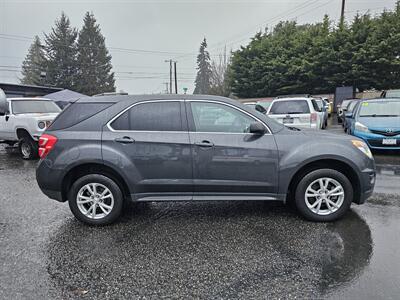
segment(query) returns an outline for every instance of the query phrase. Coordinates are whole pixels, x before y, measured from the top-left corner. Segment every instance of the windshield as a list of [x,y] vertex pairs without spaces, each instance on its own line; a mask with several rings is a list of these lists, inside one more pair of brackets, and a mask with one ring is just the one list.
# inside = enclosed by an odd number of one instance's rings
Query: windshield
[[61,111],[61,110],[53,101],[43,100],[16,100],[12,101],[12,112],[15,114],[36,113],[57,113]]
[[400,90],[389,90],[386,92],[386,96],[384,97],[389,98],[400,98]]
[[383,101],[375,102],[365,102],[361,104],[360,112],[359,116],[362,117],[400,117],[400,101],[387,101],[381,100]]
[[354,102],[351,102],[348,106],[347,110],[348,112],[352,112],[356,105],[357,105],[357,101],[352,101]]
[[308,104],[306,100],[289,100],[285,101],[278,101],[273,103],[270,110],[269,114],[305,114],[310,113],[310,110]]

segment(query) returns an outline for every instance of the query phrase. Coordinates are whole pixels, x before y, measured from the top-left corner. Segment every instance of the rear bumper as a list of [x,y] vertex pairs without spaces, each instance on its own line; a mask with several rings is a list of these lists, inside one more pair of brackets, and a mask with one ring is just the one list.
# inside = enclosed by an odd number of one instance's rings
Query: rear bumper
[[45,189],[41,189],[44,194],[51,199],[61,202],[65,202],[62,197],[62,193],[58,191],[49,190]]
[[36,179],[40,189],[47,196],[52,199],[63,202],[67,200],[62,198],[62,189],[61,185],[63,174],[61,171],[51,168],[51,161],[45,159],[40,161],[36,170]]

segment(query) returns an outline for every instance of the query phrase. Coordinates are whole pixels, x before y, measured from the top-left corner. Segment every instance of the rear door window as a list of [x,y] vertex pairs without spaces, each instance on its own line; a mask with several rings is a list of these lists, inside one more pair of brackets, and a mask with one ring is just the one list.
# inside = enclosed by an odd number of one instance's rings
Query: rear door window
[[111,124],[112,129],[124,131],[183,131],[181,106],[179,101],[167,101],[161,102],[142,103],[134,106],[125,112],[116,119]]
[[310,111],[308,103],[306,100],[289,100],[285,101],[278,101],[273,103],[270,110],[269,114],[306,114],[310,113]]

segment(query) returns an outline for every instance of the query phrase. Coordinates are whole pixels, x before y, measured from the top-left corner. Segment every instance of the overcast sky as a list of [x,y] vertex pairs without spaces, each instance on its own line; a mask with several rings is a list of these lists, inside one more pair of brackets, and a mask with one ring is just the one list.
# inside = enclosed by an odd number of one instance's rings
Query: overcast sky
[[[33,0],[27,1],[11,0],[0,0],[0,82],[17,83],[21,64],[26,54],[33,36],[38,35],[42,38],[44,32],[48,33],[63,10],[70,19],[73,26],[80,28],[85,11],[93,12],[99,23],[112,57],[116,80],[117,91],[122,90],[133,94],[144,93],[157,93],[165,91],[165,84],[169,79],[169,64],[163,61],[171,58],[178,61],[178,88],[181,93],[183,87],[189,88],[189,93],[193,92],[196,69],[196,57],[201,40],[206,36],[209,46],[210,55],[215,58],[222,52],[226,44],[227,50],[236,49],[241,45],[246,44],[255,33],[266,26],[271,26],[282,20],[296,20],[300,23],[319,22],[326,13],[334,20],[338,20],[340,14],[341,0],[174,0],[150,0],[146,1],[132,0],[63,1],[55,0],[47,1]],[[357,12],[364,13],[369,9],[373,14],[378,13],[385,8],[392,9],[396,0],[346,0],[346,17],[349,21]]]

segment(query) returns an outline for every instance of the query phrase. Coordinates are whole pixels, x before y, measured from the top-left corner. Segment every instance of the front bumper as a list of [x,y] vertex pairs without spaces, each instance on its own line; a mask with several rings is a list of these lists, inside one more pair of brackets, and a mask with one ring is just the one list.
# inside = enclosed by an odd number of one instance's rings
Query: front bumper
[[376,175],[375,168],[371,169],[366,169],[361,172],[360,181],[360,197],[355,202],[358,204],[362,204],[372,195],[374,188],[376,179]]
[[[389,137],[383,135],[372,133],[359,131],[355,129],[353,132],[353,135],[362,139],[366,142],[371,149],[384,150],[400,150],[400,135]],[[392,139],[396,140],[396,144],[390,145],[384,145],[382,141],[386,139]]]

